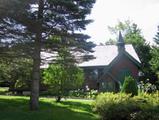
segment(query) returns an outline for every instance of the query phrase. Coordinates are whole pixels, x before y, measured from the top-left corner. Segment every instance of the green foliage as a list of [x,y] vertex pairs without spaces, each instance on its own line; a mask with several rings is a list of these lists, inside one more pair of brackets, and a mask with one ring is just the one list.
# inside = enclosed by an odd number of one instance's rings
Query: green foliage
[[127,76],[127,78],[126,76],[122,87],[121,92],[125,93],[130,94],[133,96],[138,94],[138,90],[137,83],[134,79],[133,77],[129,76]]
[[127,20],[123,22],[121,21],[119,21],[116,25],[112,27],[108,26],[108,29],[111,33],[116,35],[117,36],[118,36],[118,32],[120,31],[122,32],[124,36],[123,35],[125,42],[125,43],[132,44],[135,46],[136,45],[143,44],[145,40],[144,39],[142,35],[141,31],[138,27],[137,24],[136,24],[129,20]]
[[[159,32],[158,30],[154,38],[154,40],[156,44],[157,45],[153,46],[150,52],[152,56],[151,60],[149,62],[151,66],[151,68],[153,71],[154,72],[155,72],[158,79],[159,81],[159,45],[158,47],[159,43]],[[159,26],[158,25],[158,29],[159,31]]]
[[142,93],[146,92],[147,93],[152,93],[157,91],[157,84],[153,85],[155,84],[148,83],[150,82],[145,83],[142,81],[140,81],[139,86],[139,92]]
[[1,59],[0,68],[0,81],[3,82],[8,81],[10,84],[10,88],[14,89],[15,88],[19,88],[24,87],[24,86],[28,88],[30,87],[31,73],[32,62],[31,59],[21,58],[8,58],[6,59]]
[[84,79],[83,72],[81,69],[75,66],[70,66],[72,67],[68,68],[67,69],[62,66],[58,65],[59,64],[55,65],[54,64],[50,65],[48,69],[44,70],[44,75],[43,80],[44,78],[44,83],[50,86],[50,88],[55,95],[58,96],[64,96],[68,94],[69,90],[77,89],[81,87],[82,84]]
[[[92,22],[92,20],[86,18],[88,14],[90,14],[92,8],[96,0],[79,0],[81,1],[73,0],[2,0],[0,6],[0,7],[4,8],[0,12],[0,32],[1,34],[0,38],[6,46],[7,44],[11,47],[17,46],[16,51],[14,55],[16,57],[24,57],[28,56],[33,59],[32,74],[32,81],[34,81],[31,88],[31,92],[34,92],[31,95],[31,109],[38,109],[39,86],[40,80],[40,70],[41,56],[39,52],[49,50],[58,50],[59,46],[47,39],[51,36],[54,35],[66,37],[71,39],[66,40],[67,46],[71,47],[79,51],[91,51],[93,43],[86,40],[90,37],[87,35],[85,35],[77,31],[86,30],[86,25]],[[9,56],[14,54],[6,54],[5,50],[5,56]]]
[[156,52],[156,54],[152,54],[154,53],[152,52],[154,48],[147,44],[144,44],[144,46],[139,47],[139,54],[143,57],[140,57],[141,63],[141,69],[144,74],[143,75],[139,77],[139,81],[144,81],[142,82],[147,83],[147,80],[149,80],[149,83],[156,85],[158,84],[156,84],[158,80],[157,79],[157,74],[156,74],[157,72],[155,68],[154,70],[154,66],[157,65],[153,59],[156,59],[158,55]]
[[153,70],[155,71],[159,71],[159,48],[157,47],[153,47],[153,50],[152,48],[151,53],[153,57],[150,62],[151,65]]
[[8,89],[8,87],[0,87],[0,95],[4,95],[9,94]]
[[[64,98],[68,98],[79,99],[95,99],[98,94],[98,91],[96,90],[85,91],[82,89],[77,89],[75,90],[68,90],[70,91],[66,93],[65,91],[65,93],[66,97],[65,95]],[[46,91],[42,91],[40,94],[40,96],[57,96],[57,93],[54,91],[50,89]]]
[[102,120],[129,120],[130,116],[130,115],[134,110],[134,112],[139,110],[138,106],[130,99],[130,95],[123,94],[119,93],[121,94],[105,93],[101,93],[103,94],[98,95],[96,100],[94,104],[94,110],[99,113],[99,114],[102,118]]
[[98,113],[102,118],[102,120],[158,120],[159,110],[159,108],[158,93],[152,94],[141,94],[137,96],[133,97],[131,97],[131,95],[120,93],[116,94],[112,93],[100,93],[102,94],[98,95],[96,100],[93,105],[94,111],[98,112]]
[[[0,36],[3,41],[3,43],[7,44],[16,45],[18,46],[18,50],[19,55],[26,55],[26,54],[33,58],[35,57],[33,53],[35,52],[34,49],[35,47],[33,43],[38,39],[38,41],[42,46],[38,48],[44,50],[43,48],[47,49],[58,48],[58,47],[55,42],[51,42],[48,38],[53,36],[51,35],[58,36],[62,37],[60,36],[71,38],[71,39],[66,40],[68,46],[72,46],[83,50],[83,49],[87,51],[91,50],[93,43],[86,40],[90,37],[88,36],[78,32],[77,34],[77,31],[86,29],[86,25],[92,22],[93,21],[89,19],[88,20],[87,15],[91,13],[91,10],[95,2],[95,0],[83,0],[79,1],[75,0],[51,0],[39,1],[41,2],[34,0],[35,1],[27,0],[5,0],[1,1],[0,2],[3,9],[1,10],[0,11],[1,18],[0,19],[1,28],[0,30],[3,35]],[[12,40],[12,42],[8,44],[8,39]],[[36,44],[37,47],[40,44]],[[39,36],[36,35],[38,34]]]
[[124,38],[126,43],[131,44],[135,47],[139,45],[143,45],[145,41],[142,35],[141,31],[138,27],[137,24],[134,23],[133,22],[127,31]]
[[0,68],[0,81],[6,81],[10,79],[11,77],[9,73],[10,73],[10,67],[3,61],[1,61]]
[[117,41],[113,40],[114,39],[110,39],[104,43],[106,44],[104,45],[116,45]]
[[98,91],[96,90],[85,91],[82,89],[83,90],[77,89],[79,90],[73,90],[69,92],[69,97],[72,98],[84,98],[91,99],[89,98],[93,99],[96,98],[97,94],[98,96]]
[[133,21],[127,20],[123,22],[121,21],[119,21],[116,25],[112,27],[108,26],[108,28],[111,33],[116,35],[117,36],[118,36],[118,32],[121,31],[123,33],[124,37],[125,43],[130,44],[132,44],[134,46],[144,44],[145,41],[142,35],[141,31],[138,27],[137,24],[133,23],[131,22]]
[[157,47],[154,46],[152,50],[151,49],[152,59],[150,61],[151,67],[153,71],[157,74],[159,80],[159,47],[155,46]]
[[71,48],[67,46],[66,39],[66,38],[61,37],[57,36],[52,38],[53,41],[56,41],[56,43],[63,43],[64,44],[59,44],[60,46],[60,47],[57,51],[57,56],[55,60],[54,59],[54,64],[51,64],[48,69],[47,68],[44,72],[44,83],[49,85],[52,90],[54,93],[54,94],[60,99],[56,101],[60,101],[61,97],[64,96],[68,95],[69,90],[72,90],[81,88],[82,84],[83,84],[84,78],[83,70],[77,67],[75,64],[77,62],[74,55],[71,52]]
[[120,30],[123,34],[124,32],[124,35],[127,33],[130,28],[131,24],[131,21],[129,20],[127,20],[123,22],[122,21],[118,21],[118,23],[114,26],[113,27],[109,26],[108,25],[108,30],[113,34],[118,35],[118,33]]
[[139,105],[141,109],[142,110],[136,113],[132,114],[132,120],[158,120],[159,118],[159,99],[158,101],[159,92],[155,92],[157,93],[151,94],[143,93],[138,96],[135,96],[133,99],[138,102],[138,107]]
[[158,25],[158,30],[154,38],[154,39],[157,45],[158,44],[159,46],[159,27]]

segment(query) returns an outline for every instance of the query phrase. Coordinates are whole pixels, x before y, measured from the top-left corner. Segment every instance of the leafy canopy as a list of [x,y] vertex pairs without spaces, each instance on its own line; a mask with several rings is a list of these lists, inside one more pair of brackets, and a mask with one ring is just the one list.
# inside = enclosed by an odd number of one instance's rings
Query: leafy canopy
[[141,31],[138,27],[137,24],[136,24],[129,20],[127,20],[123,22],[121,21],[119,21],[116,25],[111,27],[112,26],[108,26],[108,29],[111,33],[116,35],[117,37],[119,32],[120,31],[122,32],[125,43],[131,44],[135,46],[139,44],[143,44],[145,41],[142,35]]
[[43,75],[44,83],[50,86],[50,88],[54,95],[59,96],[65,96],[69,91],[70,90],[81,88],[81,86],[84,80],[83,71],[79,68],[75,66],[73,66],[65,68],[61,65],[55,64],[50,65],[46,70],[45,69]]

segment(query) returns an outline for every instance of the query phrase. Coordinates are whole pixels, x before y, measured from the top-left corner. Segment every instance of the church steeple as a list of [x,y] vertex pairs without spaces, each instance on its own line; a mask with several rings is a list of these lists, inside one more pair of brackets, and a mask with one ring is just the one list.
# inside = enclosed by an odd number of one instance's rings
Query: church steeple
[[117,42],[118,52],[124,51],[125,49],[125,44],[124,40],[120,31],[119,32],[119,37]]

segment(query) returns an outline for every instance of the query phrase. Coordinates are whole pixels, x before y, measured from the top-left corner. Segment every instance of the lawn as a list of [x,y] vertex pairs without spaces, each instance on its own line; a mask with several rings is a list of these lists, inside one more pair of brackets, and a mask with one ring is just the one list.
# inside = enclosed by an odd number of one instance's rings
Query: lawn
[[4,94],[8,93],[8,89],[10,88],[6,87],[0,87],[0,95],[4,95]]
[[29,103],[29,98],[27,97],[9,96],[0,96],[0,120],[99,120],[98,116],[92,112],[91,105],[93,101],[89,100],[75,100],[71,99],[65,100],[64,101],[60,103],[56,103],[54,99],[48,98],[40,98],[40,110],[36,111],[29,111],[28,105]]

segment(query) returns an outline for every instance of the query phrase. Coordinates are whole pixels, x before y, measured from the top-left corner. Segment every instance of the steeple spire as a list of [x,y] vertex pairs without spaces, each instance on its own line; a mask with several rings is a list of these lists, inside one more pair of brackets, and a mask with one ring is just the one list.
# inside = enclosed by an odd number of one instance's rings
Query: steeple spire
[[119,37],[117,43],[118,48],[118,52],[120,52],[125,50],[125,43],[121,33],[121,31],[119,31]]

